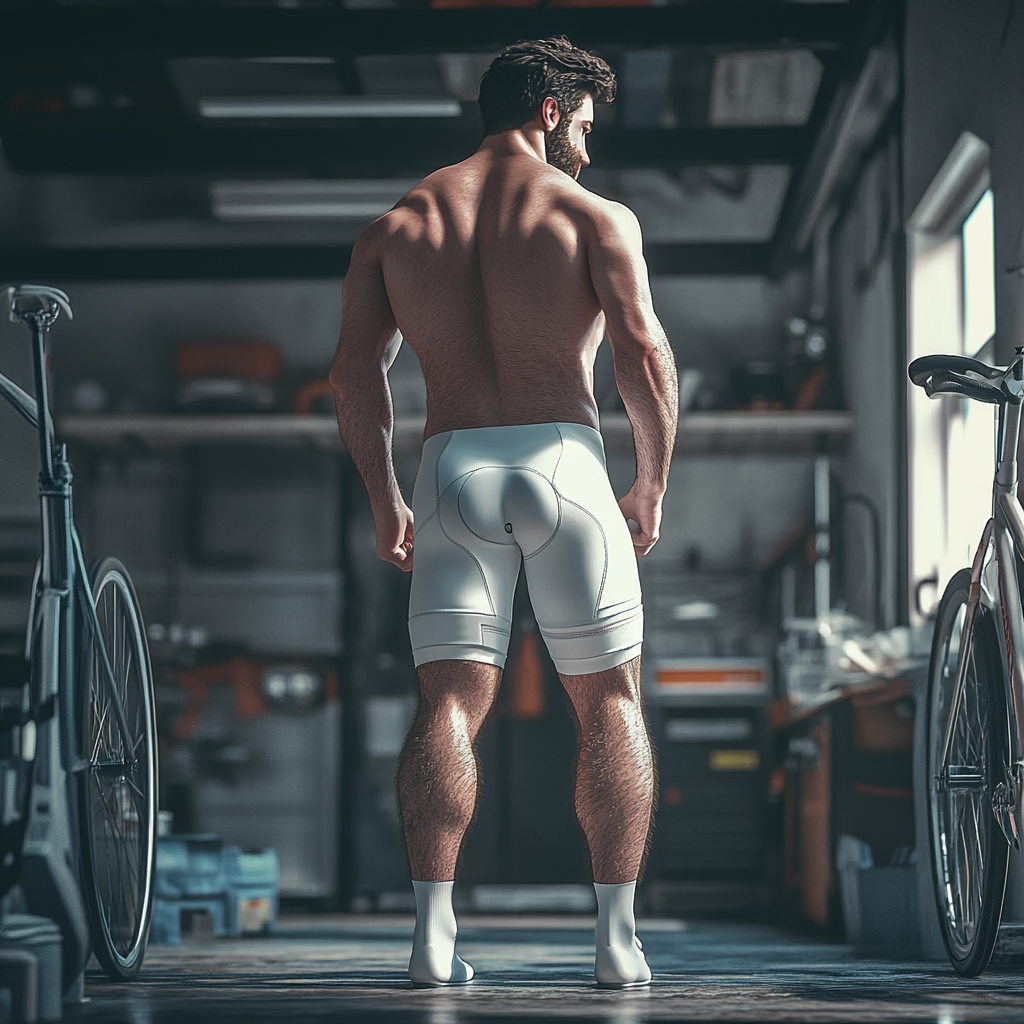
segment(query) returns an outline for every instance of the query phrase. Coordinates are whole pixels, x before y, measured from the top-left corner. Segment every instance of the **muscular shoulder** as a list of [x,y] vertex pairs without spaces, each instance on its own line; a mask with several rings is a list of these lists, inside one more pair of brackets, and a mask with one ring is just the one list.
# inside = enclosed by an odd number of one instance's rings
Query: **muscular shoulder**
[[407,241],[421,233],[436,208],[436,204],[429,191],[420,183],[402,197],[395,207],[366,226],[357,237],[353,250],[353,260],[358,257],[380,260],[397,243]]
[[562,193],[559,205],[572,215],[584,235],[590,239],[599,240],[617,239],[628,244],[639,244],[641,236],[639,221],[633,211],[623,204],[607,199],[592,192],[560,172],[555,172],[561,176]]
[[425,236],[432,236],[443,230],[443,212],[451,206],[452,196],[458,194],[458,166],[441,169],[431,174],[411,188],[390,211],[379,218],[366,228],[360,236],[382,253],[396,245],[420,240]]
[[588,192],[591,201],[589,205],[587,223],[593,240],[603,242],[615,241],[631,246],[641,245],[641,229],[638,219],[632,210],[620,203],[596,195]]

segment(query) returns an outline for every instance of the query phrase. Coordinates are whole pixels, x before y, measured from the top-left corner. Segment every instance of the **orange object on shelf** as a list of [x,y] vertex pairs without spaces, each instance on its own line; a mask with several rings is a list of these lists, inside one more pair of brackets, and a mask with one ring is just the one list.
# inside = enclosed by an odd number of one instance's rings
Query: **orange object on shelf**
[[277,346],[267,341],[228,340],[224,341],[200,341],[188,342],[178,345],[176,367],[179,378],[183,379],[223,377],[265,381],[274,381],[280,377],[282,368],[281,354]]
[[538,646],[538,634],[533,631],[522,633],[518,655],[513,675],[510,708],[512,718],[525,720],[541,718],[545,711],[544,673]]
[[[231,686],[234,690],[236,715],[243,720],[258,718],[268,712],[269,706],[262,687],[264,676],[271,662],[262,659],[240,656],[226,661],[204,664],[178,674],[178,683],[189,696],[189,704],[171,732],[175,741],[187,740],[193,732],[210,698],[210,690],[215,686]],[[318,668],[323,680],[324,698],[328,703],[337,699],[338,687],[336,672],[328,668]]]
[[801,385],[792,407],[794,411],[809,411],[814,409],[825,384],[828,374],[828,367],[823,365],[818,367]]
[[677,659],[656,662],[654,675],[656,692],[663,694],[766,694],[768,687],[767,665],[758,659]]
[[318,399],[330,397],[333,401],[333,388],[327,379],[311,381],[302,386],[296,393],[294,401],[294,412],[299,415],[308,415],[314,413],[314,405]]
[[184,713],[174,727],[173,734],[176,740],[188,739],[194,729],[209,698],[209,689],[215,685],[228,685],[234,687],[236,711],[240,719],[250,719],[259,717],[267,711],[267,704],[261,689],[261,683],[264,665],[250,658],[240,657],[224,662],[203,665],[178,675],[179,685],[189,694],[190,702]]

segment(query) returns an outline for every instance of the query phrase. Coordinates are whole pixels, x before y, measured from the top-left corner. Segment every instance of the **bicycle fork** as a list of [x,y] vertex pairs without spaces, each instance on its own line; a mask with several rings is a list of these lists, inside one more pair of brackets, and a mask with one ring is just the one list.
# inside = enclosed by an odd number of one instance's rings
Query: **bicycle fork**
[[[1005,566],[1015,566],[1013,545],[1009,530],[990,517],[986,525],[972,564],[970,591],[961,636],[955,683],[939,762],[940,771],[935,780],[944,789],[984,789],[989,783],[987,765],[961,765],[948,763],[955,729],[966,684],[966,677],[973,653],[975,626],[982,595],[982,580],[993,546],[999,573],[999,617],[1006,658],[1007,699],[1012,721],[1017,722],[1015,692],[1019,675],[1015,659],[1019,649],[1016,622],[1020,622],[1021,608],[1015,571],[1007,581]],[[991,800],[993,814],[1007,842],[1016,850],[1020,850],[1020,838],[1016,820],[1016,811],[1020,801],[1022,767],[1019,738],[1016,727],[1009,738],[1010,762],[1003,766],[1004,777],[992,785]]]

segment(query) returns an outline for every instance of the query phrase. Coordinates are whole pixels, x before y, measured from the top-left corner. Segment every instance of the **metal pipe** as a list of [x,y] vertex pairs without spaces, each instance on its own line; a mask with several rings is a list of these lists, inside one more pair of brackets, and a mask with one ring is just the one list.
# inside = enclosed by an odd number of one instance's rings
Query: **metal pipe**
[[816,557],[814,579],[815,616],[820,619],[828,617],[831,607],[830,543],[830,460],[827,456],[820,456],[815,460],[814,475],[815,543]]

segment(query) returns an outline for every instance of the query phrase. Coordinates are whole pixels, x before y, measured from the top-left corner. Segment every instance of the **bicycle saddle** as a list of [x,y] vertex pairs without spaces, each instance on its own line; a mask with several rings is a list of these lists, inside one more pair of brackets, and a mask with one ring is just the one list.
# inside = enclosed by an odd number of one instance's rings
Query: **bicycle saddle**
[[1022,361],[1019,354],[1009,369],[992,367],[976,359],[959,355],[941,354],[921,357],[913,361],[908,368],[908,375],[914,384],[923,387],[929,397],[939,394],[955,394],[991,404],[1000,405],[1008,401],[1019,403],[1024,393],[1024,384],[1021,380]]
[[72,320],[73,314],[68,296],[61,290],[51,286],[43,285],[23,284],[25,285],[10,285],[3,289],[5,299],[9,307],[9,316],[11,321],[18,322],[28,315],[39,313],[44,313],[55,319],[61,310]]

